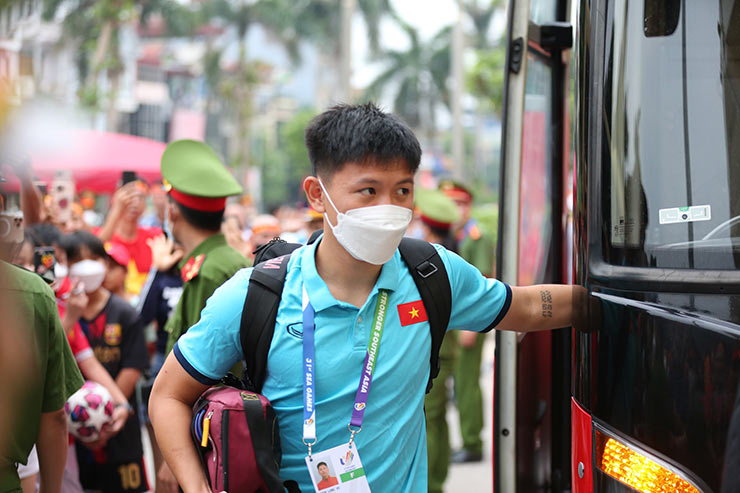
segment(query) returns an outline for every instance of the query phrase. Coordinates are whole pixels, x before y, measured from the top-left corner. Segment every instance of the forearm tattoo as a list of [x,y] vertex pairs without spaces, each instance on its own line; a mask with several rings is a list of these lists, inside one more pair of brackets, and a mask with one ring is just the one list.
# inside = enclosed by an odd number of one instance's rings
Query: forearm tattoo
[[540,293],[542,304],[542,318],[552,318],[552,311],[553,307],[552,302],[552,293],[548,290],[541,290]]

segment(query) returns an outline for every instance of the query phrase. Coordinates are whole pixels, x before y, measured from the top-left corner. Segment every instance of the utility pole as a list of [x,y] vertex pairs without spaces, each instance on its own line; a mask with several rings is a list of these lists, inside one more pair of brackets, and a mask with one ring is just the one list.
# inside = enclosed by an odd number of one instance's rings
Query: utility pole
[[464,139],[462,117],[462,99],[464,92],[464,69],[463,62],[464,44],[463,21],[463,11],[461,0],[457,0],[458,14],[453,30],[452,50],[451,57],[452,89],[451,93],[452,119],[452,139],[453,169],[453,176],[458,179],[462,179],[464,174]]
[[351,74],[352,76],[351,55],[352,23],[356,5],[356,0],[341,0],[341,28],[340,61],[339,88],[338,98],[340,102],[349,102],[351,95]]

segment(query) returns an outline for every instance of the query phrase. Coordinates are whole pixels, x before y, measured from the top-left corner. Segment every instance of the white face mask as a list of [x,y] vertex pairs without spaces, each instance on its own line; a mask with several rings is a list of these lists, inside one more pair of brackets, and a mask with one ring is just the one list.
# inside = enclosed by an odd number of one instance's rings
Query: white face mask
[[82,282],[86,293],[90,293],[97,290],[101,285],[105,277],[106,271],[105,266],[101,260],[82,260],[72,265],[69,269],[69,277],[73,279],[75,278]]
[[165,210],[163,226],[163,230],[168,238],[174,241],[175,240],[174,235],[172,231],[172,224],[169,211],[169,205]]
[[55,277],[58,281],[62,279],[68,275],[68,267],[65,265],[60,263],[56,263],[54,266],[54,271]]
[[376,265],[382,265],[391,259],[399,245],[412,218],[412,210],[407,208],[388,204],[351,209],[344,213],[338,211],[320,179],[320,185],[333,209],[337,212],[337,225],[332,225],[326,213],[323,214],[337,240],[355,259]]

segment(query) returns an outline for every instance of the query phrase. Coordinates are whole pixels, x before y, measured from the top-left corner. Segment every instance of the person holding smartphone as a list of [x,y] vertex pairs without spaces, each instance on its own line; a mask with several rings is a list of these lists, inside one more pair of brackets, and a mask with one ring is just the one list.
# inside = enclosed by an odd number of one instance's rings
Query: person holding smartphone
[[157,227],[143,227],[139,225],[139,221],[146,208],[147,185],[131,173],[125,171],[122,178],[123,185],[114,193],[110,210],[102,227],[93,231],[104,242],[111,242],[123,245],[129,253],[130,258],[125,285],[127,294],[139,296],[152,264],[151,251],[147,241],[162,234],[162,230]]

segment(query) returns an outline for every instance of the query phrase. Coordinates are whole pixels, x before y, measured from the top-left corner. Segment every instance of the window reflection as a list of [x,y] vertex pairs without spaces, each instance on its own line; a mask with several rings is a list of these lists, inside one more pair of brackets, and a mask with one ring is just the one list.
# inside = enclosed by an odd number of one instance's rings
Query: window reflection
[[552,72],[550,67],[536,56],[529,54],[527,62],[527,73],[522,134],[520,211],[520,230],[518,283],[525,285],[543,282],[550,248],[552,220],[551,199],[551,153],[550,131],[552,96]]
[[605,146],[609,150],[604,163],[606,194],[604,235],[608,240],[606,259],[614,264],[668,268],[733,269],[740,266],[740,220],[733,221],[740,213],[740,127],[738,77],[740,26],[735,2],[682,2],[676,29],[668,29],[670,22],[662,24],[667,34],[662,36],[647,32],[647,18],[661,12],[670,17],[665,0],[647,0],[643,3],[618,0],[613,5],[614,27],[607,48],[609,66],[604,91]]
[[541,25],[547,23],[556,21],[557,8],[557,4],[556,0],[532,0],[530,3],[530,20],[536,24]]

